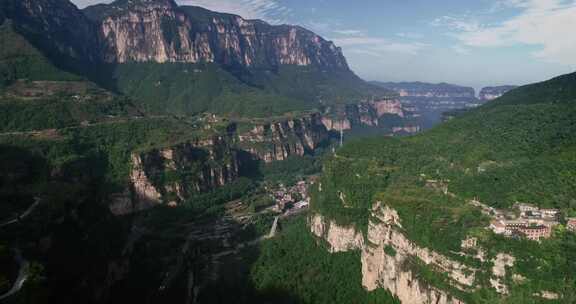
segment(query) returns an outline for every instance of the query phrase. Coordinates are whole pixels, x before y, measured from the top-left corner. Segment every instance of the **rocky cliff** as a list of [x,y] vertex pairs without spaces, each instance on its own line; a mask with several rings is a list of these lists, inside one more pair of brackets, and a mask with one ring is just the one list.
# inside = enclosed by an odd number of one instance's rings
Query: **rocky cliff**
[[483,101],[490,101],[500,97],[506,93],[518,87],[516,86],[498,86],[494,87],[488,87],[482,88],[479,94],[479,99]]
[[290,156],[302,156],[315,150],[327,140],[329,135],[327,130],[322,122],[322,117],[318,114],[311,114],[300,118],[296,118],[256,125],[248,132],[242,133],[237,136],[237,142],[240,148],[250,153],[256,159],[262,160],[268,163],[273,161],[284,160]]
[[[94,82],[103,87],[129,96],[148,113],[186,115],[209,111],[215,113],[255,117],[263,117],[269,114],[278,115],[292,111],[310,111],[324,105],[340,103],[355,103],[373,96],[382,97],[391,95],[389,91],[366,83],[350,70],[340,48],[310,31],[299,26],[271,25],[261,20],[248,20],[236,15],[213,12],[199,7],[179,6],[172,0],[118,0],[108,4],[99,4],[79,11],[69,0],[3,0],[2,18],[10,19],[19,33],[58,69]],[[0,74],[7,74],[7,67],[0,67]]]
[[373,209],[368,228],[367,237],[353,227],[344,227],[319,215],[312,216],[310,220],[311,231],[314,235],[325,240],[328,244],[331,252],[339,252],[351,250],[361,250],[363,286],[370,291],[380,288],[386,289],[399,298],[402,303],[407,304],[432,303],[464,303],[446,291],[436,288],[421,278],[414,265],[425,265],[447,275],[454,287],[459,290],[465,291],[474,287],[476,270],[426,248],[420,247],[410,240],[402,233],[400,219],[396,211],[378,202]]
[[55,54],[68,56],[83,61],[117,63],[140,62],[180,62],[185,63],[214,62],[229,66],[260,67],[276,67],[281,65],[316,66],[322,68],[349,71],[347,63],[340,49],[332,43],[301,27],[284,25],[274,26],[258,20],[247,20],[235,15],[216,13],[202,8],[189,6],[179,6],[172,0],[118,0],[110,4],[101,4],[89,7],[82,11],[66,0],[5,0],[2,16],[14,20],[17,26],[43,47]]
[[[313,214],[309,219],[311,233],[326,242],[328,250],[332,253],[356,250],[361,251],[362,277],[363,287],[369,291],[381,288],[388,290],[405,304],[452,303],[456,304],[475,303],[470,296],[484,289],[490,289],[497,294],[505,296],[510,294],[511,283],[522,284],[528,280],[516,272],[516,258],[509,253],[503,252],[490,253],[480,246],[477,238],[472,237],[462,240],[461,252],[452,252],[452,257],[418,245],[408,237],[402,226],[402,220],[396,210],[380,202],[376,202],[371,209],[367,231],[363,232],[351,225],[342,225],[319,214]],[[542,290],[533,296],[549,299],[559,299],[562,295],[546,290]]]
[[379,100],[367,102],[362,102],[357,104],[339,105],[330,107],[325,111],[327,112],[322,118],[322,122],[328,130],[334,130],[338,131],[351,129],[355,126],[365,126],[374,127],[380,125],[380,119],[387,114],[396,115],[401,118],[405,117],[404,109],[399,100],[391,99],[385,99],[383,100]]
[[397,93],[402,104],[407,110],[407,116],[414,119],[417,125],[424,129],[429,129],[442,121],[442,113],[455,110],[472,108],[480,105],[483,101],[478,100],[475,96],[475,91],[473,88],[444,83],[436,84],[417,82],[384,83],[380,82],[374,82],[372,83],[383,88],[391,90]]
[[103,61],[120,63],[133,62],[184,62],[188,63],[207,62],[216,62],[226,65],[239,65],[247,67],[272,67],[283,65],[315,66],[332,69],[349,70],[346,61],[340,49],[330,42],[301,27],[293,26],[273,26],[258,20],[247,20],[235,15],[215,13],[198,7],[186,6],[179,7],[173,0],[152,1],[142,0],[118,0],[109,5],[97,5],[83,10],[97,26],[98,36],[104,42],[105,50],[102,55]]
[[165,204],[175,206],[186,200],[195,194],[205,192],[223,186],[232,182],[238,177],[238,162],[236,153],[230,146],[226,139],[222,137],[215,137],[210,139],[184,143],[160,149],[154,149],[149,151],[133,153],[131,157],[130,187],[129,191],[115,196],[110,208],[114,214],[127,214],[147,209],[156,205]]

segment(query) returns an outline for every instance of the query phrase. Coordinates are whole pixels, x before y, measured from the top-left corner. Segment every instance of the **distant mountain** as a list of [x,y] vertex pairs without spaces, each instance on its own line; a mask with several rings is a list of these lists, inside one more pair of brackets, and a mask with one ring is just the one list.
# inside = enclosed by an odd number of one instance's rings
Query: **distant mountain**
[[373,84],[395,91],[403,97],[425,97],[448,98],[475,98],[475,92],[473,88],[444,83],[435,84],[419,82],[372,82]]
[[247,20],[235,15],[217,13],[199,7],[179,6],[172,0],[119,0],[109,4],[102,4],[79,10],[67,0],[4,0],[2,4],[0,20],[10,19],[16,33],[21,36],[42,54],[56,68],[91,80],[107,88],[133,97],[148,111],[159,113],[188,114],[207,111],[245,116],[258,116],[316,109],[326,104],[341,103],[353,103],[377,96],[388,95],[387,91],[366,83],[351,71],[340,49],[331,42],[301,27],[284,25],[273,26],[259,20]]
[[505,86],[500,86],[488,87],[482,88],[479,94],[478,98],[483,101],[489,101],[493,100],[502,96],[508,92],[516,88],[517,88],[517,86],[507,85]]
[[475,91],[473,88],[444,83],[437,84],[418,82],[371,82],[373,84],[395,92],[400,96],[400,100],[407,110],[412,112],[412,116],[422,129],[427,129],[433,127],[442,121],[443,113],[457,110],[473,108],[481,104],[475,96]]

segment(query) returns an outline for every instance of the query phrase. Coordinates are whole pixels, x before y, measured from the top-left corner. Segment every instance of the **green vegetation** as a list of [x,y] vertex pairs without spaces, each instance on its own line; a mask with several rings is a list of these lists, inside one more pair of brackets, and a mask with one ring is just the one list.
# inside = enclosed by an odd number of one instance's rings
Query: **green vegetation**
[[304,177],[319,173],[321,170],[321,159],[314,156],[305,156],[301,157],[297,156],[289,156],[286,160],[279,162],[274,162],[269,164],[261,163],[259,170],[263,176],[265,181],[276,183],[281,183],[285,185],[291,185],[304,178]]
[[205,213],[204,216],[211,215],[209,216],[221,215],[224,210],[222,204],[238,199],[249,196],[256,188],[254,182],[247,178],[239,178],[238,180],[231,184],[219,188],[207,193],[198,194],[185,202],[185,206],[199,214]]
[[[573,214],[576,206],[576,117],[575,99],[576,73],[542,83],[517,89],[488,105],[460,114],[449,122],[420,135],[399,139],[368,139],[347,144],[325,163],[320,188],[314,194],[312,208],[342,224],[353,224],[365,232],[369,216],[369,210],[377,200],[396,209],[401,217],[404,232],[420,246],[429,248],[481,269],[480,275],[490,271],[490,266],[453,254],[460,251],[460,241],[471,235],[478,237],[482,248],[489,248],[488,259],[493,258],[497,252],[509,252],[518,259],[513,271],[528,278],[524,284],[514,284],[513,293],[504,303],[519,303],[540,290],[550,290],[565,294],[574,281],[575,265],[571,262],[574,243],[574,234],[558,231],[554,238],[540,243],[499,238],[481,228],[488,226],[488,219],[466,202],[474,198],[494,207],[507,208],[517,201],[534,203],[542,207],[561,208],[566,214]],[[470,295],[470,303],[487,303],[497,297],[491,292],[480,292]],[[446,285],[436,272],[422,270],[421,274],[430,283],[441,288]],[[482,285],[490,284],[483,278]]]
[[261,246],[259,256],[252,268],[252,277],[255,287],[260,294],[274,294],[274,291],[287,291],[298,300],[290,303],[383,303],[397,303],[390,294],[381,290],[371,293],[366,292],[361,285],[362,278],[359,252],[331,254],[324,248],[318,245],[316,240],[310,234],[304,218],[299,218],[290,223],[283,223],[283,231],[278,238],[264,242]]
[[319,107],[318,98],[328,103],[351,103],[373,95],[381,95],[385,93],[363,82],[353,74],[346,72],[328,72],[309,67],[301,67],[283,66],[274,71],[270,70],[231,70],[215,64],[159,63],[131,63],[110,67],[115,70],[113,79],[119,90],[137,100],[144,110],[156,113],[191,114],[201,112],[212,112],[237,117],[268,117],[294,111],[312,110]]
[[85,103],[79,102],[68,96],[57,96],[44,99],[29,101],[18,99],[6,99],[0,100],[0,119],[3,123],[0,127],[0,132],[28,131],[52,129],[59,129],[69,127],[78,126],[82,124],[94,124],[100,122],[112,121],[120,115],[128,114],[133,107],[128,100],[121,98],[116,98],[108,100]]
[[80,78],[72,74],[62,71],[54,66],[46,57],[22,36],[14,30],[12,22],[8,21],[4,22],[3,18],[0,18],[0,41],[2,41],[2,47],[0,47],[0,92],[1,94],[6,86],[19,79],[26,79],[34,81],[39,80],[80,80]]
[[391,246],[390,245],[386,245],[384,249],[384,252],[388,255],[392,257],[395,257],[397,253],[395,249]]

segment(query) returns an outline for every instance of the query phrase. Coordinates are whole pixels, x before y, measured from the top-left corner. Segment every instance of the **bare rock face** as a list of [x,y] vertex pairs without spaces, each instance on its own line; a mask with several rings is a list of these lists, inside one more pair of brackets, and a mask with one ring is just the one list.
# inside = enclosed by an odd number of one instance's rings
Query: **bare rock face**
[[212,139],[198,140],[169,147],[140,153],[134,153],[131,158],[132,169],[130,175],[130,181],[131,185],[129,193],[119,194],[113,197],[110,209],[114,214],[121,215],[145,210],[160,204],[176,205],[187,199],[195,193],[204,192],[223,186],[232,182],[238,177],[238,164],[236,153],[223,138],[217,137]]
[[326,128],[325,129],[338,131],[349,130],[352,128],[350,120],[347,118],[342,118],[342,119],[327,117],[322,117],[322,122]]
[[295,26],[272,26],[260,20],[247,20],[235,15],[215,13],[198,7],[184,6],[179,7],[171,0],[154,1],[140,0],[118,0],[109,5],[98,5],[86,8],[85,13],[91,18],[98,28],[98,35],[107,46],[102,58],[107,62],[123,63],[130,62],[184,62],[188,63],[207,62],[216,62],[227,65],[240,65],[246,67],[275,67],[281,65],[315,66],[332,69],[349,70],[347,63],[340,49],[330,42],[303,28]]
[[157,62],[202,63],[214,62],[227,66],[244,67],[275,68],[281,65],[313,66],[326,70],[350,71],[342,51],[331,42],[301,27],[284,25],[274,26],[259,20],[247,20],[235,15],[213,12],[199,7],[179,6],[172,0],[117,0],[110,4],[99,4],[80,10],[68,0],[5,0],[6,8],[1,17],[15,20],[17,27],[29,32],[42,47],[56,56],[65,56],[82,62],[105,63]]
[[[476,270],[426,248],[422,248],[416,245],[402,233],[400,219],[396,211],[384,205],[378,203],[374,206],[366,238],[353,227],[342,227],[320,215],[315,215],[310,218],[310,225],[312,233],[328,242],[331,252],[336,252],[352,250],[361,250],[363,286],[370,291],[380,288],[386,289],[399,298],[402,303],[407,304],[433,303],[452,304],[460,304],[464,302],[444,291],[431,286],[420,279],[418,274],[409,265],[415,261],[422,264],[430,266],[448,275],[454,287],[466,292],[474,286]],[[392,249],[394,254],[389,253]]]
[[498,98],[502,96],[508,92],[518,87],[516,86],[497,86],[495,87],[488,87],[482,88],[479,94],[479,99],[483,101],[490,101]]
[[365,126],[374,127],[379,125],[380,119],[382,117],[386,114],[398,115],[400,117],[405,117],[403,106],[398,100],[388,99],[382,99],[384,100],[379,100],[354,104],[341,105],[332,107],[327,110],[329,114],[324,116],[322,120],[323,123],[328,130],[333,130],[338,131],[351,129],[355,126]]
[[317,149],[320,144],[328,138],[328,133],[319,114],[313,114],[301,118],[289,119],[278,122],[269,123],[255,126],[251,131],[238,135],[239,145],[245,150],[254,156],[254,158],[268,162],[284,160],[290,156],[302,156]]
[[506,276],[506,268],[514,266],[515,261],[514,257],[508,254],[504,253],[500,253],[491,261],[493,262],[492,275],[490,282],[493,288],[495,288],[498,293],[504,294],[508,294],[509,290],[508,286],[504,283],[504,279]]
[[152,182],[148,177],[146,171],[147,169],[143,162],[142,156],[137,154],[133,154],[131,158],[132,164],[132,170],[130,175],[130,179],[132,183],[133,191],[135,195],[135,199],[137,202],[137,210],[146,209],[158,204],[162,203],[161,199],[161,195]]
[[404,110],[400,101],[398,100],[381,100],[379,101],[374,101],[372,104],[375,109],[378,116],[379,117],[381,117],[386,114],[392,114],[397,115],[401,117],[405,117]]
[[327,241],[330,246],[330,253],[343,252],[358,249],[364,247],[364,236],[353,227],[345,227],[337,225],[334,221],[327,222],[322,216],[313,216],[310,221],[311,230],[314,235]]

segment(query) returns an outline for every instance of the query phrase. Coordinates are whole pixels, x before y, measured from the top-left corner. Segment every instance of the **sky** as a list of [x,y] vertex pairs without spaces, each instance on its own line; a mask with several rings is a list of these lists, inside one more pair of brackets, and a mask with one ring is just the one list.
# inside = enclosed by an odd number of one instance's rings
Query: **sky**
[[[181,5],[195,5],[218,11],[237,14],[249,19],[262,19],[273,24],[294,24],[306,27],[341,47],[351,67],[358,75],[367,80],[390,81],[403,81],[446,82],[478,88],[491,85],[521,85],[545,80],[560,75],[576,71],[576,0],[355,0],[175,0]],[[105,1],[100,0],[72,0],[80,8]]]

